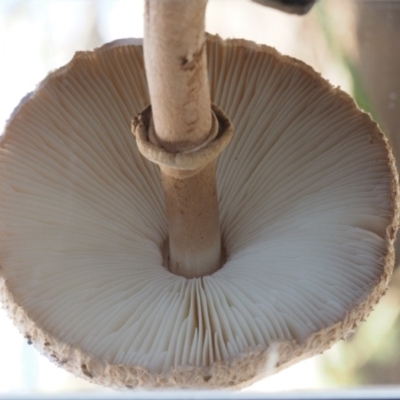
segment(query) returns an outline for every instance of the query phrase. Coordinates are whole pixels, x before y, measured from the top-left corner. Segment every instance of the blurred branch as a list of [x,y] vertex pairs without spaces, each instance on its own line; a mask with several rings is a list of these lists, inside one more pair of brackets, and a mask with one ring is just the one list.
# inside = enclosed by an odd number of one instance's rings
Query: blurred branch
[[316,0],[251,0],[265,6],[267,6],[287,13],[294,14],[303,15],[307,13],[312,7],[315,4]]

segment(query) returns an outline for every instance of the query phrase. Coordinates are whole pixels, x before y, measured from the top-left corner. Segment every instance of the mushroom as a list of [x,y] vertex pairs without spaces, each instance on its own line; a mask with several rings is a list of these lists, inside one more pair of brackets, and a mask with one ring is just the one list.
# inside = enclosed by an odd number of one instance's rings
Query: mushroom
[[[50,74],[35,92],[25,98],[9,120],[0,145],[0,233],[1,296],[6,308],[25,337],[50,359],[79,376],[100,384],[119,387],[186,387],[209,388],[239,386],[321,352],[349,334],[363,321],[387,288],[394,261],[393,243],[398,224],[398,179],[392,154],[383,134],[369,116],[359,111],[349,96],[333,87],[302,62],[282,55],[271,48],[240,40],[228,40],[207,36],[207,58],[212,101],[230,117],[236,129],[231,142],[218,159],[216,170],[221,232],[226,261],[214,274],[188,279],[166,269],[165,246],[168,235],[162,187],[157,166],[142,156],[130,131],[131,115],[138,115],[149,103],[142,49],[138,41],[120,40],[91,52],[78,53],[68,65]],[[149,123],[145,113],[135,121],[138,128]]]

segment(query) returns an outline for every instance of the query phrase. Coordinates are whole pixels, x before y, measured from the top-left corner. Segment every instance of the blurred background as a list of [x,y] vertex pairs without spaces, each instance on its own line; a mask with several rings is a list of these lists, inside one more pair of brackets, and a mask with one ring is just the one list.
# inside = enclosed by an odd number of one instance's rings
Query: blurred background
[[[300,59],[311,65],[335,86],[339,86],[353,97],[359,106],[371,114],[391,140],[396,156],[400,157],[400,84],[400,0],[320,0],[308,14],[300,17],[286,14],[260,5],[249,0],[209,0],[206,23],[207,31],[225,38],[232,37],[243,38],[275,47],[281,52]],[[76,51],[89,50],[115,39],[129,37],[143,37],[143,22],[144,0],[0,0],[0,127],[4,126],[15,105],[51,71],[68,62]],[[367,385],[400,385],[400,271],[396,269],[389,291],[368,319],[352,337],[336,345],[323,355],[300,363],[247,389],[249,391],[266,391],[333,388]],[[107,390],[77,379],[52,364],[29,346],[7,318],[4,311],[0,309],[0,393],[41,393],[46,392],[103,391]]]

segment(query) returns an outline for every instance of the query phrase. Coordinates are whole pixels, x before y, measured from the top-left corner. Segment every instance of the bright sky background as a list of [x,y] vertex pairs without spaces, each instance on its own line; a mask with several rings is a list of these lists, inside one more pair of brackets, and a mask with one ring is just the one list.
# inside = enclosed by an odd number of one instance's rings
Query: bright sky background
[[[74,1],[60,0],[54,1],[32,0],[0,0],[0,126],[3,126],[17,104],[29,92],[52,70],[61,66],[71,59],[75,51],[89,49],[118,38],[143,36],[143,0],[104,0],[92,1],[88,0]],[[51,364],[46,358],[39,356],[33,346],[28,346],[8,319],[1,310],[0,318],[0,392],[69,391],[86,389],[101,390],[75,378]],[[282,52],[297,55],[297,30],[301,19],[268,9],[247,0],[214,0],[209,3],[207,15],[207,30],[223,37],[240,37],[275,46]],[[258,391],[315,388],[326,386],[319,371],[319,357],[299,364],[256,385],[250,389]],[[328,67],[325,71],[332,82],[346,88],[346,77],[343,78],[337,70]],[[94,23],[98,19],[98,30]]]

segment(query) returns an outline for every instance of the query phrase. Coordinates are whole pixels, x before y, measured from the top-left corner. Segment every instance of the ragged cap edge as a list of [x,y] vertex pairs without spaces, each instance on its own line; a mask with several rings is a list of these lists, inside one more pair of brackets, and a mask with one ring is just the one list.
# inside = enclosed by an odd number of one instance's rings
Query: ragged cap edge
[[20,100],[19,104],[15,107],[10,116],[7,120],[3,129],[0,136],[4,136],[7,130],[8,125],[19,112],[24,105],[28,102],[35,97],[36,93],[38,93],[49,81],[58,76],[61,76],[66,73],[71,69],[80,58],[84,58],[109,49],[114,47],[135,46],[143,46],[143,38],[126,38],[124,39],[118,39],[107,43],[90,51],[77,51],[69,62],[63,66],[56,69],[48,73],[48,74],[35,88],[35,89],[28,93]]

